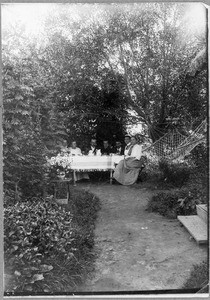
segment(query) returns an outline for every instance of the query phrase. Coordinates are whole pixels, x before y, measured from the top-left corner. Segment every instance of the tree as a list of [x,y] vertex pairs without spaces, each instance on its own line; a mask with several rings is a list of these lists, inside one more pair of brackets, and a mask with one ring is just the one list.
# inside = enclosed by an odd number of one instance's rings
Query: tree
[[203,48],[203,49],[199,51],[195,57],[190,63],[188,72],[190,76],[194,76],[198,74],[198,73],[204,71],[202,70],[206,70],[207,64],[207,56],[206,47]]
[[[57,98],[58,110],[62,113],[68,135],[68,141],[76,139],[80,145],[87,146],[91,137],[97,135],[100,142],[104,137],[100,130],[100,126],[107,129],[106,138],[113,140],[113,136],[109,136],[109,131],[113,131],[112,135],[116,135],[121,139],[124,132],[124,126],[121,122],[125,122],[126,110],[126,100],[124,95],[116,83],[116,75],[106,69],[99,69],[100,61],[98,61],[99,57],[91,57],[87,55],[85,40],[88,37],[82,27],[80,36],[73,31],[78,31],[78,26],[72,25],[68,23],[69,28],[67,30],[65,26],[65,33],[52,31],[48,27],[49,33],[48,38],[47,51],[48,59],[51,63],[50,69],[54,83],[55,97]],[[72,35],[69,39],[67,32]],[[122,77],[120,80],[123,85]],[[106,122],[101,123],[102,119]],[[58,24],[61,24],[59,19]],[[61,29],[58,26],[58,31]],[[115,98],[108,100],[111,97]]]
[[55,103],[53,100],[53,88],[48,71],[48,67],[45,63],[43,49],[26,38],[24,28],[17,24],[16,28],[6,27],[3,31],[3,81],[4,117],[3,121],[4,139],[4,146],[3,150],[4,158],[4,172],[5,194],[9,196],[28,195],[36,195],[42,192],[45,170],[46,156],[50,154],[49,142],[51,141],[51,148],[55,148],[56,139],[65,134],[64,128],[61,121],[61,116],[57,113]]
[[[186,93],[191,98],[189,81],[186,75],[186,71],[195,54],[201,46],[197,37],[192,35],[189,29],[190,25],[184,17],[189,6],[182,4],[170,4],[147,4],[117,5],[113,4],[98,6],[92,5],[90,15],[90,5],[83,5],[84,10],[76,16],[77,21],[68,18],[69,13],[67,5],[67,13],[62,12],[62,21],[61,14],[58,18],[58,23],[54,24],[55,44],[60,50],[60,65],[69,89],[68,92],[64,85],[63,89],[70,99],[63,100],[74,115],[69,115],[69,122],[80,115],[85,124],[88,113],[95,112],[100,105],[98,96],[92,96],[92,88],[101,90],[107,79],[106,74],[112,74],[118,84],[118,89],[125,100],[128,109],[136,112],[136,118],[127,116],[126,122],[140,123],[146,126],[148,134],[154,141],[164,134],[170,126],[169,119],[177,118],[185,120],[189,115],[188,107],[182,103],[191,101],[190,98],[186,101]],[[94,132],[95,124],[89,123],[91,136]],[[198,81],[196,85],[199,90],[198,85],[205,86],[206,78],[202,82]],[[201,104],[202,110],[206,102],[201,97]],[[200,34],[205,44],[205,33]],[[63,41],[58,47],[59,40]]]
[[[167,117],[181,117],[187,114],[180,115],[180,109],[178,109],[182,104],[186,81],[185,74],[193,55],[197,48],[195,39],[180,43],[180,39],[185,34],[185,29],[180,21],[184,12],[185,6],[178,4],[155,4],[141,5],[140,11],[135,4],[132,6],[120,8],[112,7],[112,11],[106,11],[99,21],[86,24],[82,31],[77,36],[78,49],[82,48],[86,56],[99,60],[98,69],[102,73],[104,69],[108,69],[115,74],[120,73],[124,80],[125,86],[119,86],[125,94],[127,98],[129,108],[137,113],[138,117],[138,121],[147,125],[149,135],[154,141],[164,134],[168,127]],[[97,75],[95,79],[97,82]]]
[[118,75],[118,81],[116,79],[116,74],[114,75],[108,72],[107,78],[103,78],[103,85],[100,94],[100,101],[102,104],[96,120],[97,127],[96,130],[96,134],[97,140],[102,144],[103,139],[108,139],[111,144],[115,144],[115,140],[119,140],[123,141],[126,130],[125,126],[127,119],[128,114],[126,110],[127,106],[127,102],[125,96],[119,88],[118,82],[121,80],[123,85],[123,80]]
[[[96,134],[99,140],[104,138],[103,133],[112,140],[114,135],[120,138],[125,130],[124,125],[130,122],[143,124],[147,134],[154,141],[161,137],[170,127],[169,118],[178,118],[183,120],[180,124],[186,131],[195,127],[205,118],[207,101],[207,72],[205,62],[194,77],[186,75],[190,64],[205,44],[205,34],[201,33],[204,45],[187,30],[187,25],[183,17],[188,6],[183,4],[132,4],[123,5],[112,4],[106,5],[63,5],[53,12],[46,24],[45,37],[29,38],[21,24],[3,25],[3,52],[4,134],[5,182],[22,189],[27,181],[26,175],[40,186],[43,180],[46,155],[52,155],[58,140],[65,138],[69,140],[76,139],[82,145],[86,146],[92,136]],[[130,111],[136,115],[129,115]],[[103,132],[106,127],[107,133]]]

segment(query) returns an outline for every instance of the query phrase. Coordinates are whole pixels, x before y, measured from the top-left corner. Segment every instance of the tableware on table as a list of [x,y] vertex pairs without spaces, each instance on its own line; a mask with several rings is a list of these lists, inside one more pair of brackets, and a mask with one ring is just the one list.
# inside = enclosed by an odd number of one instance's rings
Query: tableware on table
[[99,148],[96,152],[97,157],[98,156],[101,156],[101,150]]
[[89,150],[88,155],[89,156],[94,156],[94,154],[92,150]]

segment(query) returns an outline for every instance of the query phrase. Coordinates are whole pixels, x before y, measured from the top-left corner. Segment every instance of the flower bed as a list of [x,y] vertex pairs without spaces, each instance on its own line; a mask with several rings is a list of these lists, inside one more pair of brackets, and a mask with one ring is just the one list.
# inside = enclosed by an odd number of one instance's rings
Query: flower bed
[[33,201],[18,202],[15,206],[9,206],[5,207],[4,222],[5,279],[5,292],[17,294],[46,294],[60,292],[71,292],[77,290],[77,286],[84,279],[93,258],[94,232],[94,225],[99,207],[99,199],[87,192],[75,190],[71,193],[70,205],[61,206],[49,199],[37,199]]

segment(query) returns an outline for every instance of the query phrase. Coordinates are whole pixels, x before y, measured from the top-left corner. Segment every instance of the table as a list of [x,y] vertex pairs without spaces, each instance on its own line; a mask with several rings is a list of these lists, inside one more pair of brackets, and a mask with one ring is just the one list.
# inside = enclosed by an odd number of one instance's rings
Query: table
[[68,169],[73,170],[73,177],[74,185],[76,185],[75,176],[76,172],[80,172],[105,171],[110,171],[110,182],[112,185],[113,172],[116,166],[123,158],[124,160],[124,156],[117,155],[113,155],[107,156],[103,155],[105,156],[73,156],[68,159],[71,161],[69,168],[68,166]]

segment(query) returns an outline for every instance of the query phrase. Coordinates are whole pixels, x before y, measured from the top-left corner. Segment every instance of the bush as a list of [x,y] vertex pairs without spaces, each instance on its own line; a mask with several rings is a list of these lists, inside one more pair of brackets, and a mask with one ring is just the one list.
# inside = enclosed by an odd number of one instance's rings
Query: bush
[[82,192],[78,190],[75,190],[73,195],[66,210],[69,211],[73,211],[72,221],[81,229],[77,233],[77,237],[76,242],[78,246],[79,243],[80,255],[85,256],[83,255],[88,255],[88,251],[93,248],[94,244],[94,233],[95,223],[97,215],[97,212],[100,208],[100,204],[99,199],[95,196],[86,191]]
[[203,204],[207,204],[208,202],[208,188],[206,184],[204,187],[203,183],[198,180],[194,179],[188,183],[185,187],[185,189],[188,189],[193,195],[194,199],[197,199],[198,202]]
[[200,289],[200,292],[207,293],[209,292],[208,286],[209,278],[209,270],[207,262],[203,262],[200,264],[194,265],[189,277],[186,281],[184,285],[183,284],[183,289],[187,289],[198,288]]
[[155,160],[149,157],[148,157],[146,162],[145,164],[145,168],[142,172],[142,176],[143,180],[154,180],[156,181],[160,179],[161,175],[161,174],[160,170],[158,166],[158,162]]
[[176,218],[178,214],[179,215],[187,215],[196,214],[196,204],[197,204],[201,203],[197,200],[195,193],[194,195],[191,191],[184,189],[182,190],[170,192],[161,192],[156,195],[153,196],[149,202],[146,210],[150,212],[156,212],[164,216],[171,218]]
[[70,205],[61,206],[49,199],[34,199],[31,201],[17,202],[14,206],[10,205],[5,208],[4,223],[4,230],[5,272],[9,280],[5,282],[6,286],[6,292],[23,293],[29,293],[34,294],[39,293],[62,292],[76,290],[77,286],[82,280],[89,269],[89,260],[93,259],[93,254],[92,250],[94,243],[94,225],[99,207],[99,199],[87,192],[75,191],[71,196]]
[[[15,128],[11,127],[9,131],[5,131],[4,140],[4,146],[3,150],[4,160],[4,168],[3,172],[4,184],[4,191],[7,197],[8,201],[15,201],[22,198],[28,199],[29,197],[40,196],[42,195],[43,185],[43,178],[45,170],[46,159],[45,158],[46,151],[44,150],[44,146],[39,135],[36,131],[31,129],[28,123],[28,132],[18,131],[19,127]],[[15,136],[11,139],[11,134]],[[24,120],[20,120],[21,123]]]
[[193,181],[195,181],[200,184],[202,190],[206,190],[206,194],[207,193],[208,185],[208,177],[209,179],[208,168],[209,164],[208,159],[208,151],[206,145],[202,144],[200,144],[193,149],[188,158],[188,161],[194,166],[192,172],[191,177]]
[[208,149],[206,145],[204,144],[199,144],[192,150],[190,154],[190,158],[194,163],[197,168],[205,175],[207,173],[208,169]]
[[159,168],[162,173],[162,178],[165,182],[173,184],[176,187],[180,187],[182,186],[189,180],[191,172],[191,167],[186,163],[175,163],[165,160],[161,160],[159,163]]

